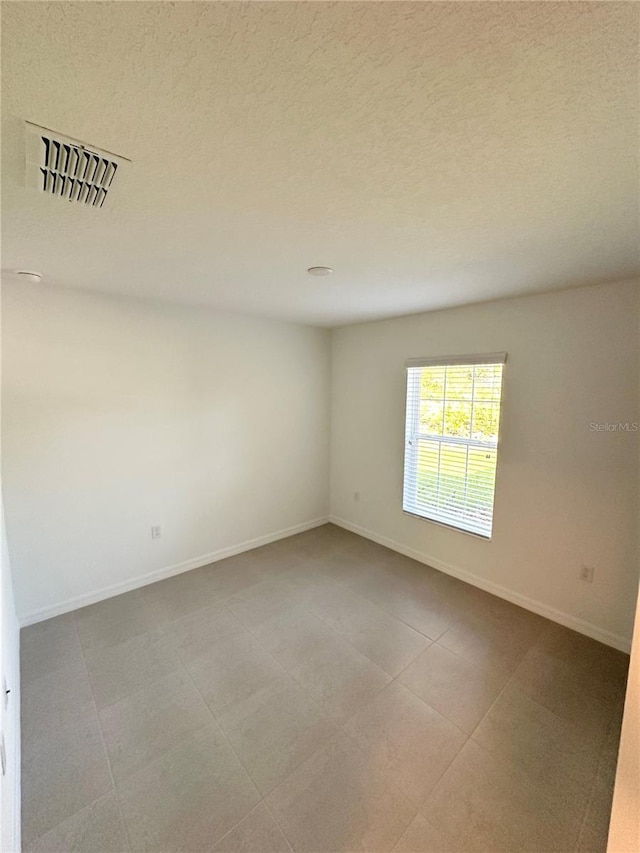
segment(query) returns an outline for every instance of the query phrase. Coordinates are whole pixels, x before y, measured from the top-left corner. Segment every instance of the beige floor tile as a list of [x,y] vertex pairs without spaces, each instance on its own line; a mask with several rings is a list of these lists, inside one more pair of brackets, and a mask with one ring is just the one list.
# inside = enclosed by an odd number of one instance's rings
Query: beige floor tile
[[393,853],[467,853],[461,847],[457,848],[427,821],[422,815],[418,814],[393,849]]
[[[325,525],[287,538],[286,543],[291,550],[303,557],[314,557],[323,556],[334,551],[344,549],[345,543],[349,543],[358,538],[347,532],[332,525]],[[284,543],[285,539],[280,541]]]
[[308,662],[312,656],[320,650],[323,645],[337,641],[342,642],[321,620],[304,608],[294,604],[270,619],[263,621],[251,630],[254,635],[288,671]]
[[295,771],[265,799],[267,803],[295,850],[301,853],[331,853],[335,851],[366,851],[372,853],[391,850],[416,814],[415,809],[401,793],[346,736],[339,734]]
[[513,762],[536,783],[546,784],[550,788],[564,785],[567,777],[590,790],[598,764],[600,749],[584,739],[580,731],[528,697],[515,684],[508,684],[473,734],[473,739],[488,751],[499,753]]
[[562,790],[550,792],[543,786],[536,786],[511,763],[499,761],[470,739],[440,781],[423,807],[422,812],[429,822],[460,850],[497,853],[565,853],[572,850],[576,842],[586,803],[585,791],[569,781]]
[[77,633],[74,613],[69,613],[23,628],[20,633],[21,680],[22,686],[42,676],[67,666],[74,662],[82,662],[82,651]]
[[76,621],[81,643],[85,650],[89,650],[116,645],[126,640],[154,630],[156,625],[153,615],[140,590],[134,590],[76,611]]
[[401,671],[429,645],[430,641],[421,634],[388,614],[380,608],[352,592],[342,589],[328,589],[311,596],[305,606],[327,625],[390,675],[395,676]]
[[482,669],[434,643],[424,652],[398,677],[399,681],[465,732],[471,734],[497,697],[505,682],[505,675],[500,672],[496,673]]
[[545,629],[540,638],[540,645],[563,660],[585,667],[592,666],[601,666],[613,672],[623,672],[626,676],[629,660],[629,655],[614,648],[557,623],[545,619]]
[[604,694],[590,689],[585,675],[576,672],[575,667],[552,654],[540,646],[536,645],[528,651],[514,672],[514,679],[522,691],[540,704],[552,711],[558,716],[580,729],[585,737],[595,743],[600,742],[606,735],[616,704],[616,699],[624,694],[618,691],[611,694]]
[[182,662],[187,663],[210,652],[216,646],[234,637],[244,635],[247,631],[224,604],[195,611],[176,620],[164,623],[161,627],[160,631],[162,635],[168,638]]
[[22,828],[23,842],[26,846],[112,789],[112,780],[95,709],[75,716],[70,726],[68,719],[60,721],[59,727],[47,738],[23,743],[22,762]]
[[371,540],[356,535],[354,538],[349,540],[344,549],[350,553],[354,554],[372,563],[382,563],[388,560],[392,553],[389,549]]
[[156,631],[129,639],[120,644],[86,652],[85,657],[97,706],[102,708],[112,704],[180,668],[181,664],[169,640]]
[[463,613],[478,614],[485,607],[489,599],[494,597],[487,592],[452,576],[436,571],[434,575],[429,575],[428,584],[441,599]]
[[395,576],[413,584],[418,584],[428,589],[432,594],[446,603],[458,607],[458,598],[450,593],[452,589],[458,587],[465,590],[470,589],[468,585],[425,564],[400,554],[389,551],[385,558],[383,564],[386,570]]
[[438,640],[439,644],[476,665],[493,671],[511,675],[532,645],[535,640],[527,634],[523,635],[505,624],[499,624],[473,616],[466,616],[450,627]]
[[226,711],[218,714],[218,720],[243,764],[262,793],[266,794],[284,779],[288,774],[317,750],[337,732],[336,726],[324,715],[319,707],[302,688],[286,675],[242,702],[235,704]]
[[548,620],[511,602],[493,595],[485,593],[466,608],[464,618],[481,622],[489,633],[493,628],[500,634],[506,629],[511,631],[513,635],[531,642],[538,640],[542,635],[548,624]]
[[419,583],[410,583],[398,578],[387,572],[383,578],[378,576],[355,587],[356,591],[400,620],[432,640],[437,640],[459,617],[459,612],[436,596],[426,587]]
[[341,584],[349,587],[363,583],[375,576],[379,572],[383,572],[381,568],[377,568],[364,558],[350,552],[341,550],[314,560],[314,566],[326,576]]
[[283,539],[246,552],[245,556],[255,564],[266,578],[273,577],[293,569],[305,561],[306,557],[300,555],[299,551],[287,544],[288,540]]
[[384,565],[385,569],[394,575],[409,582],[428,583],[431,578],[442,575],[442,573],[423,563],[402,554],[386,549],[381,555],[381,564]]
[[358,744],[365,754],[384,770],[402,792],[419,808],[441,776],[467,740],[467,735],[399,683],[392,682],[365,708],[353,717],[345,726],[345,730]]
[[309,613],[299,608],[288,612],[284,617],[263,624],[255,633],[297,682],[312,694],[329,716],[340,725],[371,700],[390,681],[390,676]]
[[164,851],[175,853],[210,849],[260,801],[260,795],[220,731],[207,729],[127,780],[118,787],[118,795],[133,853],[158,853]]
[[26,853],[125,853],[129,848],[117,800],[113,793],[109,793],[76,813],[42,836],[26,848]]
[[227,600],[227,605],[243,625],[250,629],[254,629],[265,622],[282,615],[302,601],[305,596],[305,587],[286,574],[270,579],[241,592]]
[[38,747],[40,742],[56,737],[60,731],[72,730],[77,717],[95,710],[94,700],[88,675],[84,661],[74,661],[70,665],[53,671],[21,686],[21,734],[25,750]]
[[212,714],[186,671],[177,671],[142,689],[120,701],[101,710],[99,717],[114,778],[117,782],[142,769],[148,764],[186,740],[202,728],[213,724]]
[[460,580],[435,569],[425,564],[390,551],[388,556],[383,563],[386,572],[402,579],[411,587],[421,591],[422,595],[426,589],[429,596],[434,597],[456,611],[456,618],[461,618],[465,615],[480,612],[484,604],[496,598],[487,593]]
[[275,659],[250,634],[243,634],[215,646],[208,654],[190,661],[187,668],[205,700],[216,714],[233,707],[284,676],[284,671]]
[[248,551],[215,563],[202,570],[204,575],[207,587],[213,603],[220,603],[235,594],[263,582],[266,576],[260,565],[251,556]]
[[291,853],[291,847],[266,806],[262,802],[222,839],[213,847],[213,853]]
[[341,526],[332,522],[328,522],[323,528],[332,539],[335,542],[342,548],[348,548],[350,544],[358,541],[361,537]]
[[625,703],[621,703],[622,707],[614,709],[613,716],[610,722],[609,728],[602,744],[602,750],[600,754],[600,761],[598,771],[598,775],[603,781],[607,781],[611,786],[614,783],[616,774],[621,732],[623,707]]
[[614,781],[606,771],[597,775],[585,814],[583,823],[580,832],[576,849],[576,853],[606,853],[614,785]]
[[142,588],[141,592],[156,621],[160,624],[167,621],[171,621],[203,608],[222,603],[222,597],[214,594],[209,579],[211,572],[209,566],[182,573]]
[[539,647],[565,666],[564,675],[577,690],[599,696],[604,699],[614,698],[625,691],[629,661],[629,656],[623,653],[576,632],[554,623],[549,622],[538,643]]

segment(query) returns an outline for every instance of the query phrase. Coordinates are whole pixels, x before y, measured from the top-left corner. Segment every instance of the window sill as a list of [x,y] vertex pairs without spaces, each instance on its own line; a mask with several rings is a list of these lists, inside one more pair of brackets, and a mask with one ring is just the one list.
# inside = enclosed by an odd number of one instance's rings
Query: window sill
[[485,542],[490,542],[492,539],[492,535],[487,535],[474,532],[428,517],[413,513],[405,509],[402,509],[403,514],[418,520],[435,524],[446,529],[450,530],[470,536]]

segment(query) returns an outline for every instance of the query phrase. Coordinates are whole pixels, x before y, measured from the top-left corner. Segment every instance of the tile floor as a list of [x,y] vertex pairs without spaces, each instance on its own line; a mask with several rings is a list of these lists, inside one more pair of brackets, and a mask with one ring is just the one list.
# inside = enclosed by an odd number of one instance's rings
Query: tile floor
[[392,851],[399,853],[605,851],[628,657],[499,599],[338,528],[328,525],[30,627],[22,631],[23,723],[23,849],[71,853],[211,851],[275,852]]

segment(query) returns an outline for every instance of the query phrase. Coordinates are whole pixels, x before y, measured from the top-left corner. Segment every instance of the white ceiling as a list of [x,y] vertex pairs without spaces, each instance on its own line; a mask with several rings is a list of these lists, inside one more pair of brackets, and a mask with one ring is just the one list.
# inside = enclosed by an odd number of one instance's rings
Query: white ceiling
[[[51,284],[208,305],[324,325],[334,325],[526,293],[631,277],[639,273],[638,178],[638,35],[640,3],[221,2],[3,2],[2,6],[3,208],[3,268],[41,269]],[[133,160],[107,207],[94,212],[24,187],[24,118]],[[335,267],[332,278],[310,278],[305,269],[318,263]]]

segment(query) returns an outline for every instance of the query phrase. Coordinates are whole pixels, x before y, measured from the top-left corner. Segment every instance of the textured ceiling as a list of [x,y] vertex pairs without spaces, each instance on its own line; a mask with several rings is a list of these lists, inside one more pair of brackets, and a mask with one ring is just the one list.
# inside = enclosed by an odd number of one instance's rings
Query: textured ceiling
[[[638,39],[639,3],[524,2],[240,3],[211,2],[2,2],[3,216],[3,268],[41,269],[50,283],[214,306],[327,325],[395,315],[530,292],[630,277],[638,273]],[[107,208],[93,212],[24,187],[24,118],[132,159]],[[335,267],[332,278],[309,278],[306,268],[319,263]]]

